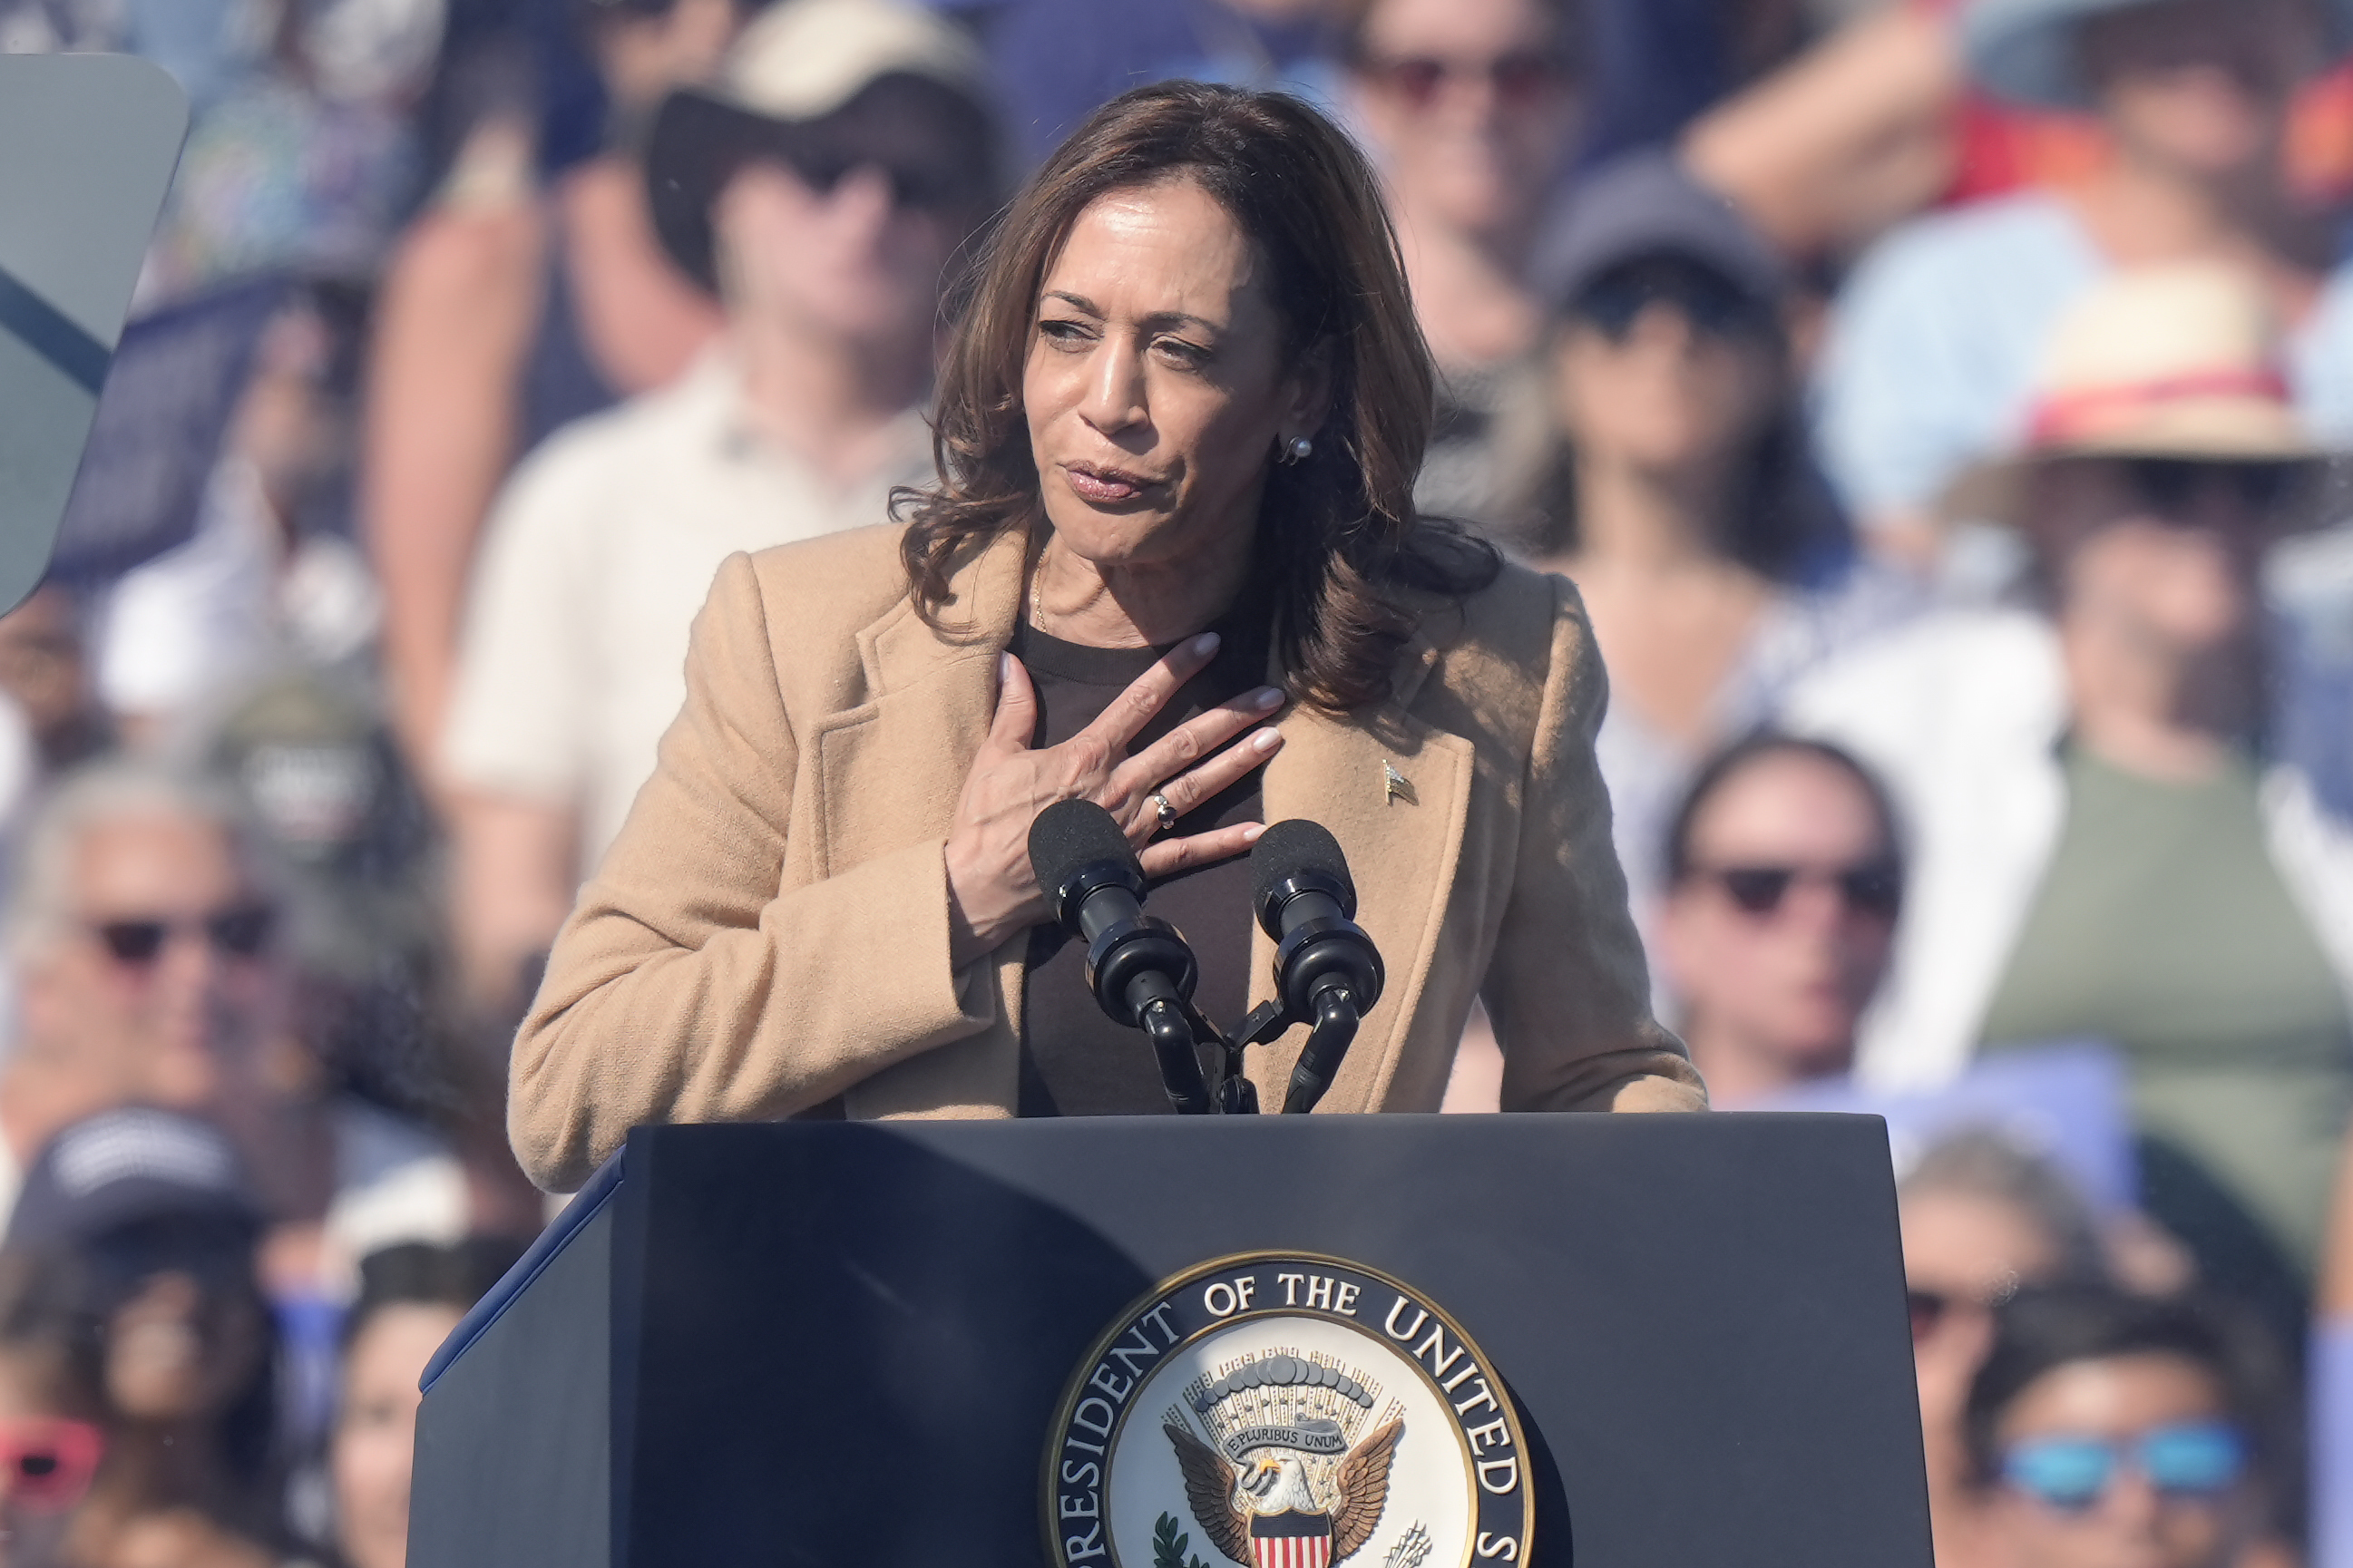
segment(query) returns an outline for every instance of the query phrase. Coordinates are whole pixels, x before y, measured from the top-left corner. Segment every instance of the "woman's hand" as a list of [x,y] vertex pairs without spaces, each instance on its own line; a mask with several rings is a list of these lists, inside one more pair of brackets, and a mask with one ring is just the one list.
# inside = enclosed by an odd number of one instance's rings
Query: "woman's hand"
[[1280,749],[1283,737],[1271,727],[1230,747],[1226,743],[1282,705],[1280,689],[1261,687],[1198,716],[1129,758],[1127,745],[1214,654],[1219,638],[1205,633],[1180,646],[1137,679],[1092,723],[1062,744],[1033,751],[1037,710],[1034,689],[1020,662],[1008,654],[1001,659],[1001,690],[991,729],[965,781],[944,855],[951,895],[954,960],[960,967],[997,947],[1012,933],[1046,920],[1050,914],[1029,862],[1028,833],[1039,812],[1061,800],[1082,797],[1106,807],[1137,847],[1145,873],[1155,878],[1241,853],[1263,832],[1261,823],[1237,824],[1193,836],[1154,839],[1161,826],[1152,795],[1159,792],[1181,816],[1266,762]]

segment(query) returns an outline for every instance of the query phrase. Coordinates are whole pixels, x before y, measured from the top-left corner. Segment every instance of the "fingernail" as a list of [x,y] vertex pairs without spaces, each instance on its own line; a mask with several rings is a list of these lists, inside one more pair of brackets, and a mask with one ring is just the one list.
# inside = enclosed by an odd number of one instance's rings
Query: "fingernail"
[[1247,826],[1244,831],[1244,842],[1255,842],[1266,830],[1264,824],[1253,824]]
[[1254,706],[1261,710],[1268,710],[1279,706],[1282,700],[1283,695],[1281,689],[1270,687],[1261,689],[1254,698]]
[[1282,737],[1278,730],[1270,728],[1260,731],[1253,736],[1250,744],[1254,751],[1262,752],[1271,751],[1282,742]]
[[1000,653],[999,668],[1000,684],[1010,681],[1015,660],[1013,656],[1008,652]]
[[1219,645],[1220,639],[1219,634],[1208,632],[1198,636],[1190,644],[1190,651],[1198,656],[1206,656],[1214,652]]

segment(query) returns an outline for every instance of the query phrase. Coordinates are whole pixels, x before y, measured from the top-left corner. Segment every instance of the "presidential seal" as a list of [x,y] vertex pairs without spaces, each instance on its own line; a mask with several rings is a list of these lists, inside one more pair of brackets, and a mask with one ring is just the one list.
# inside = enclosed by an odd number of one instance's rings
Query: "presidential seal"
[[1525,1564],[1532,1525],[1525,1450],[1517,1415],[1492,1363],[1437,1305],[1396,1279],[1338,1259],[1289,1252],[1222,1258],[1171,1279],[1131,1307],[1081,1363],[1059,1408],[1045,1457],[1044,1526],[1055,1568],[1464,1568],[1478,1563]]

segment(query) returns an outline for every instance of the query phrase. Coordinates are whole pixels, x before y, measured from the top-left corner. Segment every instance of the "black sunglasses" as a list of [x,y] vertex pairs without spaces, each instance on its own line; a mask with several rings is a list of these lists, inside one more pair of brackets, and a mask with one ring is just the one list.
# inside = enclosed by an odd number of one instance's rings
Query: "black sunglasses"
[[815,195],[829,196],[843,181],[860,169],[872,169],[884,177],[894,206],[900,210],[930,213],[948,212],[972,204],[977,194],[977,182],[969,171],[913,160],[897,160],[820,148],[797,147],[783,150],[781,160]]
[[1361,75],[1382,86],[1415,110],[1427,110],[1451,82],[1484,82],[1502,103],[1514,108],[1526,107],[1566,87],[1576,73],[1571,60],[1560,52],[1516,51],[1488,58],[1450,58],[1421,55],[1383,58],[1367,55],[1357,59],[1355,67]]
[[1654,304],[1665,305],[1685,317],[1695,330],[1721,338],[1765,334],[1770,320],[1765,309],[1733,282],[1709,268],[1678,258],[1656,258],[1612,268],[1592,281],[1571,300],[1570,312],[1615,341],[1624,341],[1643,311]]
[[1837,889],[1847,912],[1892,921],[1900,910],[1902,892],[1901,872],[1891,863],[1876,861],[1827,870],[1782,865],[1753,865],[1693,868],[1689,874],[1715,882],[1741,911],[1755,918],[1769,917],[1778,910],[1791,888],[1799,882],[1824,882]]
[[2210,487],[2219,487],[2248,511],[2263,514],[2280,506],[2304,477],[2301,468],[2292,464],[2219,461],[2184,458],[2141,458],[2126,460],[2125,470],[2134,496],[2142,508],[2160,518],[2182,517]]
[[94,922],[93,931],[116,963],[140,968],[155,963],[175,933],[201,933],[216,953],[226,958],[250,959],[259,955],[268,946],[276,924],[276,911],[266,905],[248,905],[222,910],[196,919],[121,919]]

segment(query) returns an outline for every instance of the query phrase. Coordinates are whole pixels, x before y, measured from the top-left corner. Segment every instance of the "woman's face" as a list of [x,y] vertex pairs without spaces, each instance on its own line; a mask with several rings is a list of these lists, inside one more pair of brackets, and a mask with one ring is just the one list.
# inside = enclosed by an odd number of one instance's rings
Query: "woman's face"
[[2264,495],[2278,480],[2278,470],[2251,466],[2140,459],[2079,459],[2050,465],[2037,478],[2038,533],[2052,556],[2062,618],[2170,658],[2203,658],[2248,641],[2257,629],[2258,575],[2263,551],[2275,536]]
[[1252,245],[1224,208],[1194,181],[1179,179],[1106,194],[1083,210],[1043,282],[1022,381],[1025,408],[1044,510],[1060,544],[1098,567],[1167,568],[1216,555],[1252,531],[1267,470],[1279,442],[1318,432],[1324,412],[1323,379],[1314,366],[1286,367],[1281,322]]
[[1992,1342],[1992,1305],[2028,1285],[2049,1281],[2060,1276],[2065,1262],[2060,1243],[2034,1215],[2017,1205],[1983,1194],[1944,1188],[1903,1193],[1900,1197],[1900,1227],[1907,1291],[1912,1299],[1915,1366],[1924,1426],[1952,1451],[1960,1442],[1960,1423],[1968,1388]]
[[1750,450],[1778,409],[1784,394],[1782,371],[1765,323],[1753,318],[1700,319],[1671,292],[1662,290],[1630,311],[1614,310],[1605,321],[1582,310],[1572,311],[1554,350],[1554,384],[1563,432],[1580,461],[1628,467],[1641,473],[1669,477],[1694,471],[1715,472]]
[[1572,141],[1580,105],[1557,7],[1534,0],[1376,0],[1364,24],[1361,58],[1352,71],[1356,107],[1401,207],[1412,223],[1442,225],[1480,239],[1506,239],[1525,231],[1546,197]]
[[406,1558],[406,1541],[419,1379],[427,1363],[463,1315],[454,1307],[428,1304],[401,1304],[377,1310],[353,1342],[345,1358],[341,1405],[332,1441],[332,1469],[339,1543],[352,1568],[401,1568]]
[[2228,1422],[2222,1392],[2208,1370],[2175,1353],[2155,1352],[2085,1361],[2057,1367],[2028,1385],[2005,1413],[1997,1433],[2000,1455],[2011,1456],[2024,1444],[2105,1447],[2109,1454],[2105,1484],[2054,1502],[2013,1479],[1998,1481],[1990,1502],[1992,1521],[2020,1568],[2223,1568],[2233,1561],[2259,1521],[2253,1485],[2242,1475],[2221,1486],[2161,1486],[2178,1458],[2161,1454]]
[[249,1385],[259,1368],[266,1340],[260,1303],[248,1293],[216,1284],[209,1288],[192,1274],[174,1269],[149,1275],[107,1321],[104,1373],[109,1404],[127,1420],[157,1425],[207,1421],[224,1415]]
[[1813,755],[1789,752],[1762,756],[1725,779],[1704,804],[1690,833],[1693,872],[1672,890],[1661,913],[1659,935],[1664,968],[1695,1023],[1725,1048],[1754,1056],[1747,1068],[1794,1079],[1837,1074],[1851,1066],[1857,1022],[1883,975],[1893,941],[1897,882],[1886,828],[1870,795],[1847,771]]

